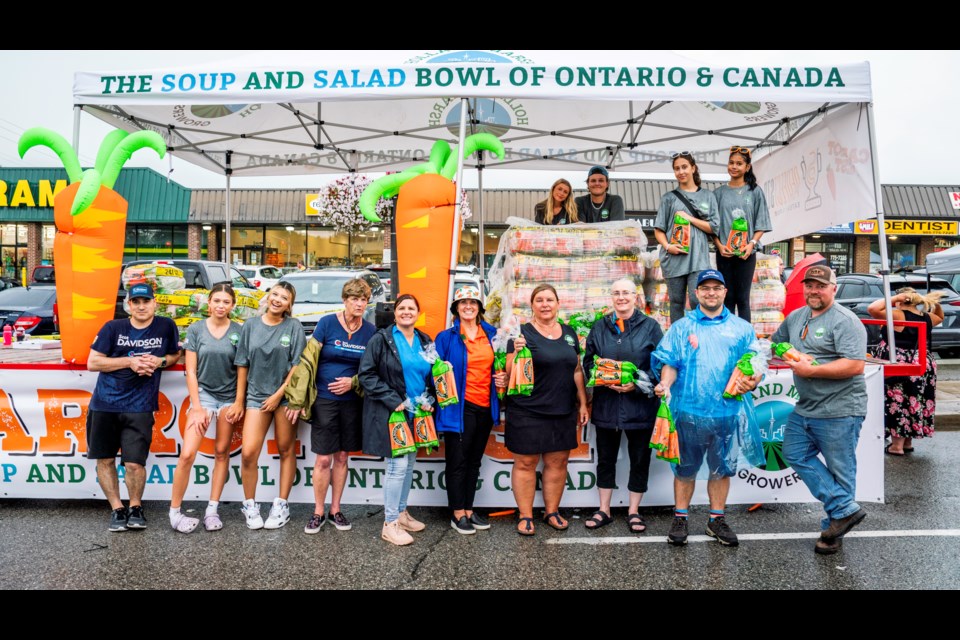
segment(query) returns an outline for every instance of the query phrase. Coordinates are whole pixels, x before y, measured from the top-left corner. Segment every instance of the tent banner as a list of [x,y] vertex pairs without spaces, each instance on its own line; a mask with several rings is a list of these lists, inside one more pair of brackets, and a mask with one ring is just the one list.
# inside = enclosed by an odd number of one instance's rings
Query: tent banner
[[376,100],[442,96],[565,99],[695,100],[870,101],[870,75],[868,63],[837,65],[814,65],[766,66],[762,64],[715,66],[663,51],[565,51],[443,50],[439,51],[342,51],[264,52],[231,60],[187,67],[133,71],[119,69],[76,73],[73,93],[77,104],[206,104],[228,109],[235,103],[265,103],[371,99]]
[[[0,388],[0,498],[103,498],[96,479],[96,461],[86,459],[86,408],[98,374],[66,368],[2,369]],[[782,454],[783,428],[798,398],[789,369],[771,371],[753,395],[768,462],[763,470],[743,462],[732,482],[729,504],[815,501]],[[182,442],[189,399],[180,366],[162,373],[160,399],[146,471],[145,500],[168,500]],[[857,452],[857,499],[868,502],[884,501],[883,438],[883,380],[881,367],[868,366],[866,371],[869,405]],[[481,470],[476,504],[485,507],[516,506],[511,488],[512,456],[503,443],[503,428],[498,426],[490,436]],[[592,424],[580,431],[580,444],[571,454],[563,507],[591,507],[597,505],[595,428]],[[344,502],[350,504],[382,504],[386,461],[352,453]],[[447,505],[443,448],[430,454],[419,452],[409,504],[440,507]],[[290,501],[308,503],[314,502],[312,479],[314,456],[309,450],[310,426],[301,421],[298,432],[296,475]],[[191,470],[186,500],[208,500],[214,463],[212,425]],[[266,502],[277,495],[279,484],[279,457],[271,426],[258,466],[258,499]],[[655,459],[651,461],[650,482],[644,505],[673,505],[673,475],[669,464]],[[231,442],[228,478],[222,500],[240,502],[243,498],[240,471],[241,432],[236,429]],[[624,449],[620,451],[613,505],[627,505],[628,460]],[[694,504],[707,504],[706,482],[698,482]],[[542,507],[542,496],[537,492],[537,505]],[[126,498],[126,489],[121,481],[121,492]]]
[[873,167],[866,113],[857,105],[850,104],[831,111],[819,122],[797,136],[788,147],[779,148],[755,162],[755,173],[766,198],[773,230],[764,235],[763,242],[770,243],[800,236],[830,227],[877,216],[876,192],[874,188]]

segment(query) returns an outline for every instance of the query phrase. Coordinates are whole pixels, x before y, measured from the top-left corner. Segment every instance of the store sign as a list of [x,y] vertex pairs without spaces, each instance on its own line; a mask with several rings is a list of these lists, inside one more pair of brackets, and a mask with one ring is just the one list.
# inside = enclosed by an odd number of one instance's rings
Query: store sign
[[950,199],[954,210],[960,210],[960,192],[950,192]]
[[318,216],[320,212],[318,208],[320,205],[319,198],[319,194],[306,194],[305,215],[310,216]]
[[821,230],[816,233],[820,234],[853,234],[853,223],[845,223],[847,224],[834,225],[825,229]]
[[[931,235],[938,236],[958,234],[958,221],[930,220],[884,220],[886,234],[911,235]],[[878,221],[874,220],[859,220],[854,223],[854,233],[858,235],[877,235]]]
[[33,208],[40,207],[53,207],[54,198],[61,191],[67,188],[67,180],[40,180],[35,184],[25,179],[14,181],[6,181],[0,180],[0,207],[16,208],[21,207]]

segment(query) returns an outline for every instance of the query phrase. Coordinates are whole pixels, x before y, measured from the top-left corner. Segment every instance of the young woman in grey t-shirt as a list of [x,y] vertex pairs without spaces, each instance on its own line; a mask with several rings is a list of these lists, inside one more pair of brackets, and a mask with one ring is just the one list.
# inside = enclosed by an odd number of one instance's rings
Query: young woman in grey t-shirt
[[[240,377],[246,379],[246,416],[244,420],[241,473],[244,495],[242,511],[249,529],[277,529],[289,522],[289,508],[287,502],[296,473],[296,426],[285,416],[284,390],[298,362],[306,343],[305,331],[299,321],[291,317],[296,291],[291,282],[281,281],[272,287],[267,296],[266,310],[260,317],[248,320],[243,327],[235,361]],[[262,518],[255,497],[258,481],[258,463],[264,440],[272,422],[275,426],[275,435],[280,457],[279,496],[274,500],[266,523]]]
[[208,298],[209,318],[189,326],[184,344],[186,355],[186,378],[190,401],[187,423],[183,433],[183,446],[173,478],[170,512],[170,522],[175,531],[188,534],[198,526],[199,520],[181,513],[181,506],[196,456],[203,442],[211,421],[216,424],[214,453],[215,459],[210,488],[210,499],[203,518],[204,527],[209,531],[218,531],[223,525],[218,513],[219,501],[228,476],[230,446],[235,425],[241,424],[245,411],[245,380],[240,386],[234,361],[242,327],[229,319],[237,298],[230,283],[219,283],[211,288]]

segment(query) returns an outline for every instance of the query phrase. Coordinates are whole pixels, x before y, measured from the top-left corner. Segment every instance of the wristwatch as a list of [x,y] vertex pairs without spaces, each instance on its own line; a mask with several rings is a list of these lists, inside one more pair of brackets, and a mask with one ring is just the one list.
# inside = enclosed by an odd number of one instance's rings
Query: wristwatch
[[161,361],[158,366],[158,368],[162,369],[166,367],[167,366],[167,362],[166,357],[160,356]]

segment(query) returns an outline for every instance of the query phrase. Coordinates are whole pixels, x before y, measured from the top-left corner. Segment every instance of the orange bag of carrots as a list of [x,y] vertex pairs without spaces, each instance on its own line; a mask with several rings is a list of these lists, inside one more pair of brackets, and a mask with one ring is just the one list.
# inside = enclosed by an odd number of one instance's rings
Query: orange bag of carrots
[[445,407],[459,403],[457,387],[451,363],[441,360],[434,344],[430,344],[421,352],[421,356],[432,365],[431,370],[435,388],[438,406]]
[[416,451],[416,445],[403,411],[395,411],[391,413],[388,423],[391,447],[391,457],[398,457]]
[[142,131],[132,134],[119,130],[112,131],[102,142],[93,168],[82,170],[76,152],[62,136],[48,129],[33,128],[23,132],[17,148],[21,157],[33,146],[48,146],[63,160],[70,185],[54,197],[54,215],[57,231],[54,242],[56,285],[63,359],[74,364],[86,364],[95,335],[106,322],[113,319],[124,249],[127,201],[112,189],[123,165],[135,151],[144,148],[153,148],[161,158],[165,155],[166,145],[161,136],[152,131]]
[[534,382],[534,373],[532,359],[532,352],[525,346],[516,353],[514,360],[507,392],[508,395],[524,395],[528,396],[532,393]]
[[426,448],[428,456],[432,449],[439,449],[439,441],[432,413],[424,407],[431,407],[434,401],[426,392],[418,396],[415,400],[407,399],[403,405],[414,415],[413,431],[413,438],[416,448]]
[[783,343],[773,343],[772,348],[774,353],[783,360],[789,362],[800,362],[807,361],[812,365],[820,364],[808,354],[803,353],[798,350],[790,343],[785,342]]
[[689,221],[681,215],[675,215],[674,224],[670,238],[670,244],[678,245],[681,251],[688,254],[690,250],[691,232],[691,226]]
[[676,464],[680,461],[678,436],[666,396],[660,402],[649,447],[657,451],[657,458]]

